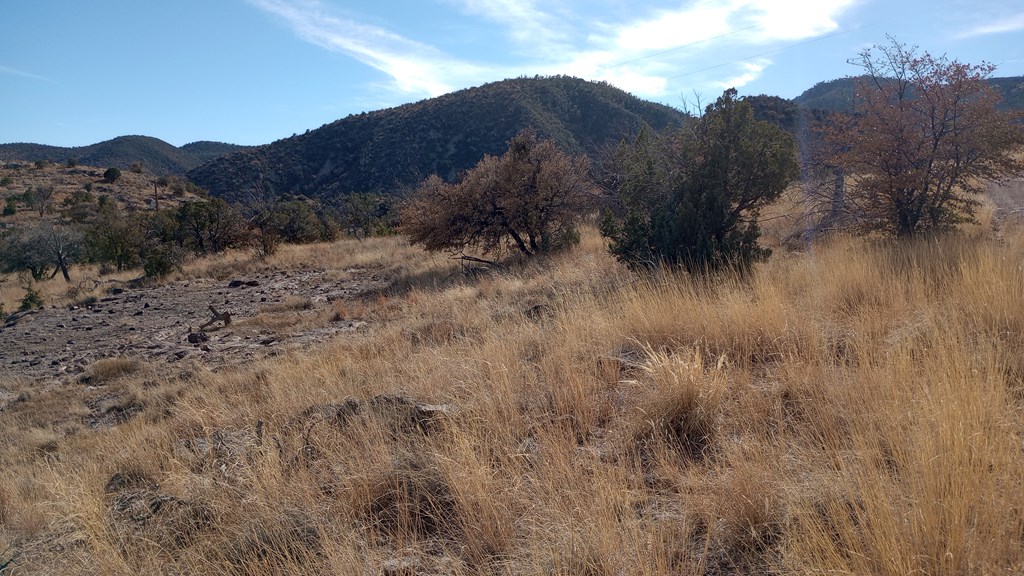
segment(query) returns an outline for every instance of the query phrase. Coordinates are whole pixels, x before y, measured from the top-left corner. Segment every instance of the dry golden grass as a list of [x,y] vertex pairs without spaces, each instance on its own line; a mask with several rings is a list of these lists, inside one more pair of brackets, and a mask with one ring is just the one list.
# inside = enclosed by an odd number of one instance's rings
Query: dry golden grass
[[[393,238],[284,249],[265,263],[240,255],[193,264],[187,275],[231,275],[247,266],[375,267],[397,282],[392,290],[334,312],[372,319],[370,330],[334,340],[319,348],[220,373],[192,367],[177,374],[146,366],[108,381],[111,394],[144,407],[139,415],[115,426],[83,427],[83,390],[34,391],[32,382],[0,381],[0,399],[26,394],[0,411],[0,435],[10,439],[0,455],[0,549],[19,552],[15,573],[656,574],[984,574],[1024,572],[1024,427],[1019,416],[1024,396],[1024,237],[1000,242],[975,234],[899,243],[838,238],[808,246],[803,254],[778,254],[748,277],[634,276],[613,261],[592,229],[577,251],[507,271],[466,277],[451,261],[424,255]],[[445,407],[425,420],[415,402]]]
[[139,276],[139,271],[127,271],[101,275],[97,266],[88,265],[71,267],[72,282],[66,282],[60,275],[40,281],[31,281],[23,275],[9,274],[0,274],[0,302],[5,312],[10,313],[17,311],[28,287],[36,290],[42,298],[44,306],[61,306],[85,302],[106,295],[110,288],[120,286],[126,282]]

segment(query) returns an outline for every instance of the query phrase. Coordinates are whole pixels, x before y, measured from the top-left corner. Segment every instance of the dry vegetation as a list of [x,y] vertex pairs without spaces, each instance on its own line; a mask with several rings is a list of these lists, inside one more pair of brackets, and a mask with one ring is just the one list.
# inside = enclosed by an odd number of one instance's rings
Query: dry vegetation
[[[154,198],[154,192],[163,207],[177,206],[183,201],[197,198],[193,192],[183,190],[175,192],[167,184],[154,189],[154,182],[158,177],[145,172],[137,173],[127,170],[122,170],[121,177],[114,183],[107,182],[102,178],[105,168],[101,167],[47,163],[37,166],[30,162],[18,162],[0,163],[0,181],[5,182],[0,188],[0,201],[6,201],[8,196],[20,194],[28,189],[40,187],[53,188],[53,195],[50,200],[51,210],[60,210],[62,203],[74,193],[89,188],[94,196],[108,196],[126,210],[146,209]],[[31,209],[22,206],[17,215],[0,218],[0,222],[21,222],[38,220],[38,214],[33,218]],[[170,178],[173,184],[176,179]]]
[[327,250],[289,246],[267,264],[231,255],[196,263],[185,273],[221,277],[246,266],[291,266],[312,260],[335,267],[377,266],[395,287],[336,313],[374,319],[368,331],[239,369],[212,372],[197,366],[179,373],[129,360],[108,360],[92,369],[95,381],[70,389],[0,378],[0,564],[13,574],[258,574],[279,573],[394,574],[988,574],[1024,572],[1024,426],[1019,414],[1024,396],[1024,237],[1005,229],[1003,241],[976,234],[899,243],[838,238],[775,257],[745,278],[727,275],[709,281],[667,274],[641,280],[615,263],[591,229],[579,250],[500,273],[461,275],[458,266],[426,256],[395,238],[338,242]]

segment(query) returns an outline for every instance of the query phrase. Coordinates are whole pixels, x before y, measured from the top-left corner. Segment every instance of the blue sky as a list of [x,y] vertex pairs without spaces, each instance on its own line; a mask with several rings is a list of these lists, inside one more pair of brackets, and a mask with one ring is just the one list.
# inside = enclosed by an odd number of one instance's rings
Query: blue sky
[[1024,75],[1024,2],[1003,0],[178,0],[19,0],[5,4],[0,47],[0,142],[32,142],[65,146],[85,145],[126,134],[145,134],[179,145],[200,139],[260,145],[360,112],[393,106],[508,77],[562,74],[607,81],[641,97],[680,107],[698,95],[705,103],[733,85],[743,94],[772,94],[792,98],[817,82],[857,73],[847,61],[872,44],[885,43],[888,34],[905,43],[972,63],[988,61],[998,65],[996,76]]

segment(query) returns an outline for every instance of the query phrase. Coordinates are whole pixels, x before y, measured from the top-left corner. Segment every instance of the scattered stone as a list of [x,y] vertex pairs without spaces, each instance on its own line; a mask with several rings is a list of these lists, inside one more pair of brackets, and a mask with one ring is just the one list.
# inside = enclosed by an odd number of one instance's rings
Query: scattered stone
[[423,564],[417,557],[403,557],[389,560],[384,562],[381,567],[381,572],[382,576],[417,576],[422,573]]
[[[12,314],[6,325],[0,324],[0,374],[12,373],[20,377],[61,380],[76,379],[90,362],[108,356],[135,356],[156,366],[184,359],[199,361],[211,367],[241,364],[276,354],[286,353],[289,348],[321,344],[336,335],[353,331],[363,325],[359,321],[349,318],[323,322],[306,329],[291,330],[279,334],[273,329],[260,334],[262,324],[248,322],[270,312],[262,308],[269,302],[295,296],[318,300],[315,308],[328,306],[319,295],[327,294],[341,301],[359,298],[363,293],[384,288],[386,282],[374,282],[362,271],[343,278],[323,270],[303,269],[286,275],[277,271],[258,275],[258,279],[235,278],[241,282],[239,289],[247,287],[254,289],[243,298],[236,296],[228,306],[218,302],[231,296],[226,280],[200,279],[157,286],[140,283],[118,295],[108,291],[103,298],[62,307]],[[199,328],[209,317],[203,309],[215,301],[214,307],[229,308],[234,317],[231,326],[221,327],[222,319],[206,330]],[[212,336],[218,328],[222,330],[207,346],[210,353],[196,354],[191,348],[201,348],[205,342],[189,342],[182,334],[206,332]],[[233,331],[232,340],[225,340],[227,331]]]
[[193,332],[188,334],[187,341],[192,344],[199,344],[208,341],[209,337],[206,333],[202,332]]

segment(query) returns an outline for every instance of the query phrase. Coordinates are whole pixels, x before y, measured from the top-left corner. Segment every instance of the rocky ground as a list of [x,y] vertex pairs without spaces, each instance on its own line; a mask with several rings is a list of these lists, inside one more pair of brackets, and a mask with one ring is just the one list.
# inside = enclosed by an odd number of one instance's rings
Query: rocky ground
[[[11,316],[0,330],[0,374],[41,379],[64,380],[79,378],[89,365],[102,358],[121,357],[156,363],[178,363],[189,359],[213,367],[238,364],[283,352],[290,348],[321,342],[338,333],[358,331],[366,322],[337,313],[335,302],[357,299],[386,286],[386,281],[369,270],[351,269],[342,273],[308,269],[299,271],[268,271],[228,280],[202,279],[176,282],[158,287],[118,287],[109,289],[106,296],[75,306],[43,309]],[[223,319],[212,322],[211,308],[231,316],[226,326]]]

